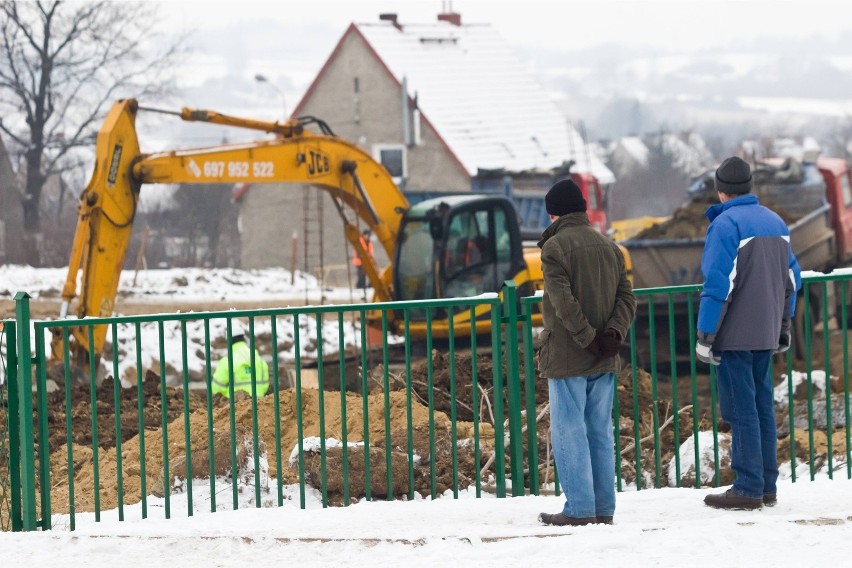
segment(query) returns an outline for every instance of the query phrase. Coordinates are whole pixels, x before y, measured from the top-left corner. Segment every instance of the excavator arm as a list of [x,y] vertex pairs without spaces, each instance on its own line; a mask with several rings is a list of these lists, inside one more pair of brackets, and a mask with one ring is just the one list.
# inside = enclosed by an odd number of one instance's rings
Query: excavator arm
[[[409,204],[383,166],[358,147],[330,134],[315,134],[304,129],[306,119],[292,119],[283,123],[237,118],[203,110],[183,109],[180,113],[168,112],[188,121],[200,121],[274,133],[276,138],[247,143],[141,154],[135,123],[136,114],[140,108],[134,99],[125,99],[114,104],[98,134],[95,169],[91,180],[79,199],[78,221],[71,252],[67,278],[62,291],[62,317],[74,312],[78,317],[111,316],[142,184],[280,183],[313,184],[329,192],[339,209],[349,207],[372,231],[392,259],[402,216]],[[344,218],[346,237],[360,256],[366,273],[374,288],[376,301],[391,300],[390,274],[380,274],[375,261],[362,246],[358,228]],[[101,352],[105,340],[106,326],[97,326],[91,340],[81,329],[73,329],[75,362],[80,366],[88,366],[88,358]],[[54,358],[61,358],[62,338],[55,335],[52,346]]]

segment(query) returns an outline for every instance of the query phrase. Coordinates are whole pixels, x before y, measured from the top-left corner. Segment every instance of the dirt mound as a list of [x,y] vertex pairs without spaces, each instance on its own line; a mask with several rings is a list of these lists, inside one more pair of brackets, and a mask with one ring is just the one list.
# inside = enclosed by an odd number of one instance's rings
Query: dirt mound
[[[287,484],[299,483],[298,469],[288,461],[300,438],[343,439],[344,423],[349,443],[364,441],[366,426],[370,443],[369,458],[361,445],[347,450],[349,497],[352,501],[365,496],[365,467],[369,459],[371,495],[380,499],[390,492],[399,499],[415,491],[423,495],[438,495],[455,487],[464,488],[474,483],[479,469],[484,483],[494,474],[493,362],[489,354],[479,353],[476,359],[477,383],[472,382],[474,363],[470,353],[455,353],[455,387],[451,389],[450,359],[446,353],[434,351],[431,360],[433,391],[428,390],[429,361],[421,360],[412,365],[412,399],[406,395],[404,377],[394,377],[390,393],[374,390],[365,399],[361,394],[324,391],[320,404],[320,390],[303,389],[300,407],[294,389],[278,391],[278,407],[272,394],[257,400],[257,452],[264,455],[264,477]],[[231,436],[231,404],[222,397],[213,397],[209,412],[206,392],[167,387],[161,397],[159,376],[150,371],[143,382],[142,423],[137,388],[119,389],[120,429],[116,435],[115,391],[111,379],[96,390],[94,420],[89,387],[74,385],[68,410],[62,390],[48,395],[50,456],[53,512],[62,514],[69,510],[68,463],[72,461],[76,512],[95,510],[92,424],[96,421],[98,436],[99,498],[102,511],[118,506],[117,474],[121,463],[125,504],[141,500],[143,478],[146,494],[162,495],[167,491],[181,490],[185,482],[175,483],[191,469],[193,478],[215,477],[229,483],[233,454],[238,468],[251,467],[249,456],[254,455],[254,420],[252,399],[240,396],[233,404],[234,440]],[[619,422],[623,480],[631,484],[640,474],[647,482],[654,479],[658,463],[667,464],[679,446],[692,432],[692,408],[682,408],[678,418],[680,434],[675,441],[672,411],[665,395],[658,392],[659,460],[654,452],[654,405],[651,375],[639,369],[634,383],[632,370],[626,368],[618,377]],[[305,462],[308,484],[321,490],[323,482],[331,505],[344,503],[343,450],[329,446],[324,460],[315,450],[306,447]],[[549,441],[547,381],[534,375],[540,479],[552,479],[553,464]],[[481,449],[478,460],[472,445],[463,441],[473,437],[474,391],[478,395]],[[633,413],[635,393],[639,411],[640,473],[634,465],[636,430]],[[708,407],[699,417],[700,429],[709,429]],[[387,450],[392,460],[391,487],[387,488]],[[458,421],[454,434],[450,418],[453,400]],[[70,451],[65,422],[70,415],[72,426]],[[168,454],[169,480],[164,480],[164,454]],[[661,484],[665,486],[665,471],[660,471]],[[117,439],[122,441],[120,455],[116,450]],[[167,427],[162,429],[164,410]],[[189,408],[188,421],[182,414]]]
[[[622,473],[625,483],[636,482],[635,466],[634,389],[639,413],[639,427],[641,467],[647,478],[655,474],[656,464],[653,429],[654,423],[654,404],[651,374],[641,369],[636,370],[635,389],[632,370],[626,367],[618,376],[619,421],[622,452]],[[434,351],[431,360],[434,409],[449,415],[454,401],[457,415],[461,420],[473,421],[472,358],[469,353],[457,353],[455,357],[455,399],[450,397],[451,374],[448,354]],[[681,444],[693,433],[692,408],[681,402],[678,415],[679,437],[675,440],[673,409],[664,396],[658,394],[658,415],[655,423],[660,427],[659,435],[661,463],[668,464]],[[534,377],[537,421],[536,425],[540,479],[553,474],[552,451],[549,447],[548,381],[536,373]],[[480,404],[479,413],[481,421],[493,423],[489,405],[480,401],[493,397],[493,361],[489,355],[478,355],[476,363]],[[412,366],[412,387],[423,404],[428,405],[428,381],[429,361],[424,360]],[[705,408],[699,418],[699,429],[711,429],[710,408]],[[521,371],[521,391],[524,398],[526,377]],[[504,387],[504,403],[508,405],[507,391]],[[524,452],[527,453],[527,441],[524,435]],[[507,379],[504,359],[504,384]],[[403,387],[405,383],[397,382],[397,388]],[[658,388],[663,389],[667,385],[661,384]]]
[[[459,420],[472,421],[474,416],[474,387],[477,391],[480,420],[492,422],[488,399],[492,397],[494,369],[493,356],[489,353],[478,353],[475,363],[476,383],[473,382],[474,361],[470,353],[456,353],[454,361],[454,379],[451,373],[449,354],[433,350],[431,360],[434,408],[448,415],[452,414],[454,401],[456,415]],[[423,404],[428,405],[429,395],[429,360],[425,359],[412,365],[411,374],[412,389]],[[537,406],[547,402],[547,382],[536,375],[536,402]],[[506,366],[506,358],[504,354],[502,363],[504,390],[503,400],[505,409],[508,402],[506,384],[507,379]],[[393,388],[405,388],[404,377],[399,377],[395,382]],[[525,373],[520,369],[521,393],[525,392]],[[519,355],[519,360],[524,360],[522,351]],[[456,396],[450,396],[454,389]]]
[[[704,239],[709,225],[709,221],[705,214],[708,207],[719,203],[718,197],[715,191],[704,191],[695,195],[686,203],[674,211],[670,219],[662,223],[656,224],[638,233],[633,239],[638,240],[659,240]],[[760,202],[780,215],[787,225],[795,223],[795,219],[766,197],[761,197]]]
[[[125,504],[141,501],[141,450],[144,442],[145,483],[148,491],[158,496],[170,488],[164,484],[164,447],[168,448],[170,479],[185,474],[188,460],[196,477],[208,477],[212,461],[215,476],[225,476],[230,470],[231,451],[237,452],[238,465],[245,462],[245,452],[231,447],[230,405],[222,398],[209,415],[205,404],[198,404],[190,413],[188,434],[184,427],[182,391],[177,388],[168,399],[170,416],[176,415],[165,430],[159,428],[160,398],[146,397],[145,416],[156,415],[158,421],[140,435],[125,438],[121,451]],[[268,477],[287,484],[298,483],[298,470],[287,465],[291,452],[297,443],[301,425],[303,439],[311,436],[342,439],[344,418],[349,442],[364,439],[364,400],[357,394],[324,393],[322,433],[320,429],[319,391],[306,389],[301,394],[301,418],[297,418],[296,393],[292,390],[280,391],[277,415],[273,395],[257,400],[258,437],[269,464]],[[452,487],[452,440],[449,420],[442,412],[434,415],[436,441],[434,457],[430,456],[428,408],[413,400],[410,417],[404,392],[388,392],[390,435],[385,430],[385,394],[379,392],[367,396],[367,422],[371,445],[371,479],[375,478],[374,491],[381,489],[386,441],[390,437],[394,464],[407,464],[408,454],[406,435],[408,420],[412,423],[414,438],[412,451],[420,457],[415,474],[415,490],[428,494],[431,481],[429,461],[435,459],[438,491]],[[94,456],[84,425],[90,423],[89,415],[75,416],[74,425],[83,429],[72,438],[89,441],[89,445],[73,442],[70,453],[74,469],[74,495],[76,512],[94,510]],[[106,510],[118,506],[118,457],[115,448],[103,444],[111,438],[105,436],[99,440],[100,508]],[[69,500],[68,469],[69,450],[61,444],[51,454],[52,505],[55,513],[67,513]],[[252,399],[244,398],[234,403],[234,420],[239,440],[252,439],[244,433],[253,431]],[[351,451],[350,455],[350,495],[354,500],[363,496],[364,452]],[[328,490],[333,502],[339,502],[343,484],[340,467],[335,466],[334,451],[326,456],[332,465],[328,469]],[[459,462],[466,472],[460,476],[461,487],[466,487],[476,466],[471,452],[459,452]],[[321,478],[309,453],[306,462],[311,485],[318,486]],[[472,425],[460,422],[456,438],[472,436]],[[485,451],[494,434],[488,425],[482,426]],[[407,485],[394,482],[394,495],[399,496],[408,492]],[[214,425],[213,456],[209,451],[208,423]],[[394,477],[407,476],[407,466],[398,471],[394,466]],[[276,444],[276,421],[280,434],[280,444]],[[138,425],[138,414],[134,413],[131,425]],[[276,468],[280,454],[282,466],[280,473]],[[64,420],[51,422],[64,428]],[[62,439],[56,433],[50,440]]]
[[656,224],[638,233],[633,239],[638,240],[667,240],[690,239],[703,239],[710,222],[704,214],[709,206],[719,202],[715,194],[709,194],[702,193],[673,212],[670,219],[662,223]]
[[[70,415],[72,423],[70,434],[73,443],[85,446],[92,446],[94,427],[96,423],[98,446],[105,448],[116,447],[116,415],[120,416],[120,441],[125,442],[138,435],[140,426],[139,407],[143,408],[142,426],[146,429],[156,429],[182,415],[184,408],[184,390],[166,386],[161,395],[161,385],[159,375],[148,369],[141,386],[141,396],[143,400],[140,406],[140,393],[138,388],[120,388],[109,376],[94,392],[96,412],[92,412],[92,395],[87,385],[75,385],[70,389],[70,402],[66,403],[66,393],[64,387],[47,394],[49,449],[53,452],[67,444],[68,434],[65,426]],[[206,407],[206,391],[188,390],[187,403],[190,412]],[[213,397],[212,404],[217,405],[227,404],[226,398]],[[34,428],[38,426],[38,415],[34,419]],[[32,408],[37,409],[36,399]]]

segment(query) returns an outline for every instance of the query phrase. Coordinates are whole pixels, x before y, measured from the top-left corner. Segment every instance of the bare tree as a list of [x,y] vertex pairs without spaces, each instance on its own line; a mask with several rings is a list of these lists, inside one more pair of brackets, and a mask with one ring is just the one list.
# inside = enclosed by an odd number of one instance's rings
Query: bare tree
[[238,208],[231,202],[232,185],[224,184],[182,184],[175,191],[173,201],[176,205],[175,212],[178,217],[173,224],[178,233],[186,238],[187,248],[183,266],[233,266],[237,260],[233,258],[234,254],[230,246],[235,239],[237,227]]
[[17,1],[1,0],[0,8],[0,131],[20,147],[24,156],[26,178],[21,198],[24,211],[24,230],[32,237],[40,232],[40,202],[45,181],[52,175],[74,165],[77,150],[93,144],[98,124],[110,102],[123,96],[152,97],[166,94],[172,82],[170,70],[183,42],[180,38],[164,39],[157,36],[157,7],[155,3],[106,1],[66,2],[59,0]]

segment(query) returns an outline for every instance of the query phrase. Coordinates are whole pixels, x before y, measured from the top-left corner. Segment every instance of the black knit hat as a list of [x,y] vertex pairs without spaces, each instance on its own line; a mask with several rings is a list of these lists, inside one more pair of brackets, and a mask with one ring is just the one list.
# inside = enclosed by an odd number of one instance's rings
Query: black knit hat
[[730,157],[723,161],[715,172],[715,189],[719,192],[730,194],[745,194],[750,192],[753,186],[753,182],[750,165],[738,157]]
[[559,216],[577,212],[585,212],[587,208],[586,202],[579,187],[571,178],[559,181],[551,187],[545,197],[546,210],[550,215]]

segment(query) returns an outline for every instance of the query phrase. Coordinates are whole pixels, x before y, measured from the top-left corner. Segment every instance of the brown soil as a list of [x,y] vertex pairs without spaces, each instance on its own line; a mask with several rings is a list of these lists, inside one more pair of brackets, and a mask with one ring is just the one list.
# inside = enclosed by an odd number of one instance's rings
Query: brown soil
[[[719,202],[715,192],[710,191],[697,194],[691,200],[675,210],[669,220],[652,226],[637,234],[633,239],[640,240],[669,240],[692,239],[704,239],[710,222],[705,215],[707,208]],[[792,224],[795,220],[785,213],[766,198],[761,198],[761,204],[777,212],[788,225]]]
[[669,220],[652,226],[639,233],[633,238],[637,240],[656,240],[699,239],[704,238],[709,222],[704,213],[709,206],[719,202],[715,194],[702,193],[689,202],[677,209]]

